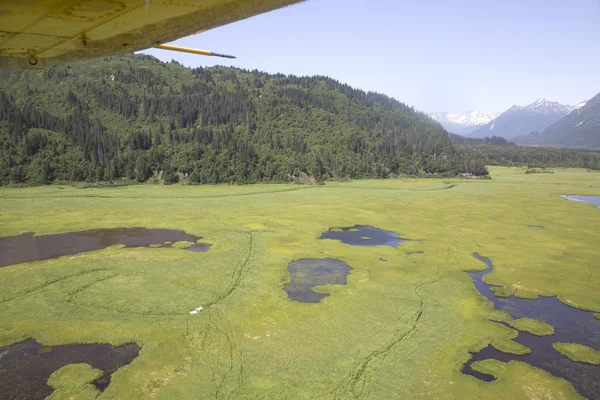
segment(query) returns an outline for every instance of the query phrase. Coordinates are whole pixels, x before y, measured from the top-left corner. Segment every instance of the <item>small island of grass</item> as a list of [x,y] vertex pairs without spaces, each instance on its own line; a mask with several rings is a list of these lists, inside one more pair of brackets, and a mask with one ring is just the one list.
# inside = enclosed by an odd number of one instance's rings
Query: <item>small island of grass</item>
[[579,362],[586,363],[594,365],[600,365],[600,352],[593,349],[587,346],[579,344],[571,343],[566,343],[558,342],[553,344],[554,349],[570,359],[575,362]]
[[520,331],[526,331],[533,334],[537,336],[546,336],[554,334],[554,328],[550,325],[546,323],[530,318],[524,317],[526,318],[521,318],[514,321],[511,324],[512,327]]

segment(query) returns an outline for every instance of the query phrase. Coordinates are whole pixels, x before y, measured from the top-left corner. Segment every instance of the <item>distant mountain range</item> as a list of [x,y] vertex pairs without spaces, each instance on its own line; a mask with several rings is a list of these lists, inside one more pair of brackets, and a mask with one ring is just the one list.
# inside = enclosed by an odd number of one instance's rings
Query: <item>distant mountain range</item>
[[542,98],[526,106],[513,106],[488,123],[472,132],[467,136],[479,138],[494,136],[499,136],[511,140],[515,138],[527,135],[532,132],[540,132],[561,119],[578,107],[584,106],[582,104],[574,106],[563,105],[557,102],[547,100]]
[[498,114],[486,114],[480,111],[470,111],[466,112],[457,113],[443,112],[428,114],[431,118],[442,125],[447,131],[461,135],[467,135],[493,120]]
[[600,148],[600,93],[588,101],[576,106],[569,114],[542,130],[530,133],[514,140],[519,144],[567,147],[595,147]]

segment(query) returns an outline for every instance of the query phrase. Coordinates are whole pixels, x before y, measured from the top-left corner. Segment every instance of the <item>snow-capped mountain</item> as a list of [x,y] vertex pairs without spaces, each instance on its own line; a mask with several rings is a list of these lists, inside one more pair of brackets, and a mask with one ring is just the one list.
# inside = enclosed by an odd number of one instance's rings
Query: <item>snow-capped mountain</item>
[[442,112],[429,114],[431,118],[440,123],[444,128],[450,132],[465,135],[475,130],[489,122],[495,118],[498,114],[486,114],[480,111],[467,111],[469,112],[456,113]]
[[574,106],[574,109],[577,110],[581,108],[586,105],[588,101],[586,100],[587,101],[583,101]]
[[549,146],[572,147],[600,147],[600,93],[588,101],[576,105],[571,113],[548,127],[543,131],[532,133],[520,138],[515,139],[518,144],[529,144]]
[[575,106],[563,105],[557,102],[548,100],[541,98],[530,104],[524,107],[518,107],[520,108],[529,111],[533,113],[548,114],[553,113],[567,113],[567,114],[575,108]]
[[498,136],[510,139],[523,136],[535,131],[540,132],[570,113],[577,106],[566,106],[554,101],[550,101],[542,98],[526,106],[513,106],[493,120],[482,127],[472,132],[469,136],[476,137]]

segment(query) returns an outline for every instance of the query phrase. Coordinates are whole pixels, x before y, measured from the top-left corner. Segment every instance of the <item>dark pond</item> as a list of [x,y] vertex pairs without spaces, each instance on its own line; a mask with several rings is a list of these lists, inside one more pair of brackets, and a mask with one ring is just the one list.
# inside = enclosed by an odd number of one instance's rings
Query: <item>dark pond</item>
[[185,249],[186,250],[194,252],[206,252],[210,249],[211,245],[207,244],[195,244]]
[[547,323],[553,326],[555,333],[549,336],[536,336],[527,332],[519,332],[518,336],[515,341],[531,349],[531,353],[522,356],[503,353],[490,346],[477,353],[465,366],[462,372],[486,381],[494,380],[493,376],[479,373],[471,368],[473,362],[488,359],[496,359],[503,362],[513,360],[526,362],[538,368],[545,370],[555,376],[563,378],[570,382],[580,394],[591,399],[600,399],[600,366],[573,362],[553,348],[552,344],[558,342],[579,343],[600,351],[600,321],[594,318],[593,313],[570,307],[561,302],[555,297],[547,297],[534,300],[521,299],[514,296],[507,298],[501,298],[494,296],[490,286],[483,281],[483,277],[493,270],[492,261],[475,253],[476,258],[486,263],[489,269],[479,272],[470,274],[474,280],[475,286],[484,297],[493,302],[495,307],[508,313],[515,319],[525,317],[533,318]]
[[341,228],[333,228],[322,234],[320,239],[328,239],[339,240],[343,243],[358,246],[378,246],[383,245],[385,246],[396,247],[401,243],[407,241],[408,239],[399,238],[397,233],[387,231],[372,227],[373,226],[363,226],[357,225],[357,226]]
[[593,204],[597,206],[597,208],[600,208],[600,196],[589,196],[567,195],[562,195],[560,196],[564,198],[571,201],[581,202]]
[[[131,228],[116,228],[114,229],[96,229],[78,232],[36,236],[32,233],[27,233],[17,236],[0,238],[0,267],[26,262],[48,259],[66,255],[71,255],[89,251],[103,249],[113,245],[121,244],[130,247],[145,247],[167,241],[173,242],[184,241],[196,242],[198,238],[182,231],[163,229]],[[188,249],[194,251],[206,251],[209,245],[196,244]]]
[[25,400],[44,399],[52,393],[53,389],[47,385],[47,381],[52,373],[69,364],[87,363],[93,367],[103,371],[105,375],[92,383],[102,392],[110,383],[111,375],[120,368],[131,363],[139,355],[139,347],[133,343],[117,347],[104,344],[79,344],[46,348],[33,340],[30,340],[4,348],[0,348],[0,400]]
[[300,302],[309,303],[318,303],[330,294],[316,293],[312,289],[317,286],[331,284],[347,285],[347,276],[351,270],[349,266],[342,261],[331,259],[301,259],[303,260],[292,261],[288,266],[288,270],[290,274],[290,283],[283,287],[290,299]]

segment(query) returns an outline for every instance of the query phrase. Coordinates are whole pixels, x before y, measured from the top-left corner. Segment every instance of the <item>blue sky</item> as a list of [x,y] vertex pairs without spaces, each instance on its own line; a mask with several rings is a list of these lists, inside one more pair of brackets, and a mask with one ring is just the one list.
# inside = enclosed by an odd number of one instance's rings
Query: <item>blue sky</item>
[[567,104],[575,104],[600,92],[600,0],[312,0],[183,39],[174,43],[238,56],[236,60],[197,56],[151,49],[146,52],[166,61],[174,59],[188,66],[230,65],[242,68],[299,75],[326,75],[358,88],[384,93],[426,112],[480,110],[486,112],[501,112],[514,104],[526,105],[541,97]]

